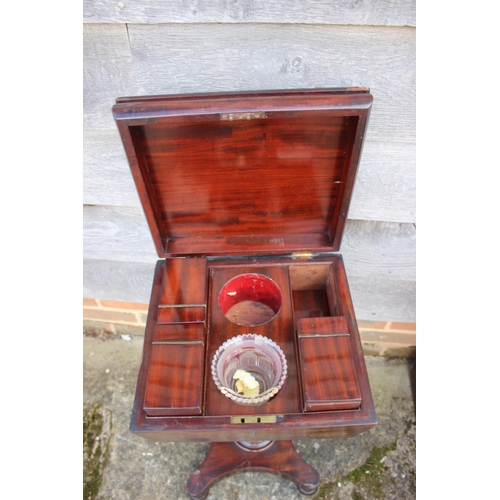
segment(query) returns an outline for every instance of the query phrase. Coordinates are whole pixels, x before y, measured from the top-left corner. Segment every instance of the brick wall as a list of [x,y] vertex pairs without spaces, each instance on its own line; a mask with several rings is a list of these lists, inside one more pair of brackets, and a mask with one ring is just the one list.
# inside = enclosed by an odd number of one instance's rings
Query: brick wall
[[[135,303],[110,301],[101,299],[83,299],[83,324],[84,332],[88,334],[121,335],[143,335],[147,317],[148,305]],[[358,326],[365,354],[370,355],[379,355],[395,357],[410,357],[415,356],[416,346],[416,323],[410,323],[371,321],[359,321]]]

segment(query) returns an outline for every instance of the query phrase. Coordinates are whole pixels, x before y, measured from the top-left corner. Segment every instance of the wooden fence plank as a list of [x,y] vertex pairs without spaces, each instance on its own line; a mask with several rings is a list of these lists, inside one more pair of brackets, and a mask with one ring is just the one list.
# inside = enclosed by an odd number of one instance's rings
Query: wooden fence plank
[[99,25],[85,24],[83,28],[83,89],[84,129],[111,129],[115,128],[111,110],[117,96],[122,95],[135,95],[138,91],[135,79],[126,26],[121,24],[111,25]]
[[416,149],[414,143],[406,143],[367,141],[364,146],[355,186],[349,210],[349,217],[353,219],[416,223]]
[[155,263],[129,262],[124,262],[105,260],[96,260],[84,259],[83,264],[83,298],[97,298],[128,302],[149,303],[154,274]]
[[84,206],[83,215],[83,254],[84,258],[141,262],[153,262],[158,259],[152,238],[144,215],[141,208],[93,206]]
[[371,88],[374,100],[369,129],[341,250],[345,263],[358,319],[404,321],[415,321],[415,227],[415,149],[415,28],[415,2],[389,0],[317,1],[265,2],[261,0],[229,2],[154,2],[147,0],[137,3],[84,1],[84,203],[95,206],[84,206],[84,296],[129,301],[148,302],[155,263],[158,258],[131,177],[111,113],[111,107],[118,96],[194,92],[348,86],[366,86]]
[[[416,221],[416,202],[415,145],[411,143],[396,143],[367,141],[364,147],[360,166],[349,213],[351,219],[403,222],[411,223]],[[83,203],[90,205],[98,205],[140,207],[140,201],[137,194],[119,136],[116,131],[84,131]]]
[[344,258],[346,269],[350,276],[360,276],[380,279],[414,281],[416,277],[416,229],[414,225],[388,222],[370,222],[355,220],[348,220],[345,229],[340,252]]
[[[399,280],[415,280],[415,227],[411,224],[357,221],[350,220],[347,222],[340,252],[344,258],[351,275],[382,279]],[[83,251],[85,258],[100,260],[112,260],[130,262],[155,262],[158,258],[146,221],[141,209],[121,207],[84,206],[84,246]]]
[[362,86],[371,88],[374,100],[367,136],[368,140],[413,142],[415,138],[415,28],[360,27],[312,25],[265,25],[261,24],[215,25],[129,25],[130,44],[139,92],[146,95],[212,91]]
[[[124,95],[146,95],[190,92],[361,86],[370,87],[374,96],[374,101],[367,138],[373,140],[414,142],[415,136],[415,29],[335,26],[241,24],[237,25],[129,25],[129,39],[125,25],[85,25],[84,49],[84,129],[115,129],[110,110],[115,98]],[[129,41],[132,54],[133,70],[130,64]]]
[[351,276],[347,273],[352,298],[356,315],[358,320],[392,321],[411,322],[416,322],[416,281],[398,281],[375,279],[361,277]]
[[154,0],[143,0],[139,2],[100,0],[84,0],[83,9],[84,22],[96,23],[100,22],[113,23],[286,23],[341,24],[415,26],[416,18],[416,0],[317,0],[313,2],[305,0],[270,1],[262,0],[244,0],[215,2],[176,0],[165,2]]
[[[95,298],[129,302],[149,303],[155,263],[123,262],[85,259],[83,267],[84,271],[83,280],[83,297],[88,298]],[[415,281],[397,281],[350,276],[348,271],[348,279],[357,319],[364,320],[415,322]]]
[[83,136],[83,203],[87,205],[113,205],[135,207],[140,207],[141,205],[118,131],[84,131]]

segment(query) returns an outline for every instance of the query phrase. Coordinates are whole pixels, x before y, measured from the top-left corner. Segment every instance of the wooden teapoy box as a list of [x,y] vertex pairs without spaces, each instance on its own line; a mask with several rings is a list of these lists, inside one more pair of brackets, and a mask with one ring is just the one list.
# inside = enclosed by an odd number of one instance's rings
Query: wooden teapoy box
[[[377,424],[370,387],[342,256],[338,253],[352,193],[372,101],[368,88],[350,88],[130,97],[119,98],[112,109],[160,261],[156,264],[130,431],[156,441],[252,441],[353,436]],[[251,332],[276,342],[287,359],[288,372],[284,387],[263,406],[241,406],[223,395],[214,382],[210,368],[215,353],[225,341]]]

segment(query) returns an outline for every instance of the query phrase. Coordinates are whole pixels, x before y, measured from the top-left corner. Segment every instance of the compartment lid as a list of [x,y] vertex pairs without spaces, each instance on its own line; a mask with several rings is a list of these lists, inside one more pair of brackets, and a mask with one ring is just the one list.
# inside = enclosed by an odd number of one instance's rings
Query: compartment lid
[[301,251],[320,252],[335,251],[339,249],[358,165],[372,101],[368,88],[322,89],[129,97],[117,98],[113,112],[159,257],[184,255],[279,254]]

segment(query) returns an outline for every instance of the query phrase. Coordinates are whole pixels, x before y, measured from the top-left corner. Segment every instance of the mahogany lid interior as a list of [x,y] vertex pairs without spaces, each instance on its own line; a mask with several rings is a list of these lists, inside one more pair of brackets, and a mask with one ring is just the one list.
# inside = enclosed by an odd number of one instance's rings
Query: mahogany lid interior
[[131,97],[118,99],[113,111],[159,257],[194,254],[213,255],[334,251],[339,249],[360,156],[372,98],[367,89],[320,89],[316,90]]

